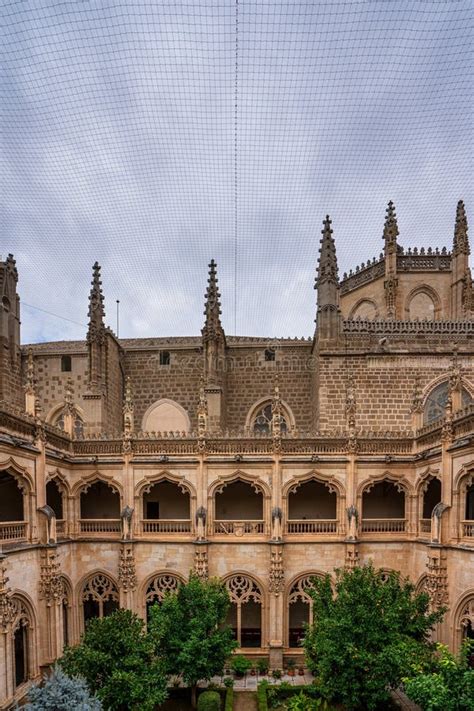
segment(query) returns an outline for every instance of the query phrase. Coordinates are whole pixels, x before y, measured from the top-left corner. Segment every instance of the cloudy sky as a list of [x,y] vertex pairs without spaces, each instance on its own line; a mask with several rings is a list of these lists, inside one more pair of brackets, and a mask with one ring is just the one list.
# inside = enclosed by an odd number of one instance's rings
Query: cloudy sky
[[451,245],[456,203],[462,197],[474,226],[472,143],[472,2],[461,0],[292,1],[272,0],[54,0],[14,2],[3,1],[2,67],[1,254],[14,253],[19,268],[23,342],[84,337],[92,263],[101,262],[108,323],[115,329],[115,301],[120,300],[120,337],[199,334],[209,258],[217,259],[224,323],[227,334],[307,337],[313,333],[315,310],[314,278],[322,220],[327,211],[332,217],[341,274],[380,252],[386,202],[395,200],[402,245],[435,246]]

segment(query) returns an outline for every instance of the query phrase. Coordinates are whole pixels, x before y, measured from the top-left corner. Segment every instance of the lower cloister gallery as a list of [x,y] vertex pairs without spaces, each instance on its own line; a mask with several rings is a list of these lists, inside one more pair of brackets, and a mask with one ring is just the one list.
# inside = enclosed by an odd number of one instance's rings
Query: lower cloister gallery
[[231,601],[229,620],[240,649],[248,655],[269,656],[272,667],[281,667],[283,655],[300,656],[305,623],[312,620],[311,588],[313,577],[372,561],[376,567],[399,571],[429,595],[432,609],[447,605],[448,612],[433,634],[455,651],[465,636],[474,637],[474,301],[466,217],[462,201],[457,207],[452,249],[424,251],[401,246],[393,203],[386,210],[382,254],[339,279],[334,236],[329,216],[324,220],[317,273],[316,329],[313,338],[277,340],[226,335],[221,323],[216,264],[211,261],[205,300],[205,320],[200,337],[120,339],[106,325],[99,264],[94,265],[89,304],[89,324],[86,340],[21,345],[17,267],[11,254],[0,266],[0,544],[0,708],[8,708],[68,645],[78,641],[89,618],[105,616],[119,607],[130,608],[146,619],[149,608],[185,581],[192,570],[202,578],[217,576],[225,582]]

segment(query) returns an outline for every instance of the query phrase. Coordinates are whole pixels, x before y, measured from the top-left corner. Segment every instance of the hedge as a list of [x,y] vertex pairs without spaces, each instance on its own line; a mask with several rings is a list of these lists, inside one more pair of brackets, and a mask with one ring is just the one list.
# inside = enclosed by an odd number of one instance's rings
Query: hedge
[[268,682],[264,680],[258,684],[257,691],[257,701],[258,711],[268,711],[267,694]]
[[233,687],[227,687],[226,691],[225,702],[225,711],[233,711],[233,705],[234,691]]

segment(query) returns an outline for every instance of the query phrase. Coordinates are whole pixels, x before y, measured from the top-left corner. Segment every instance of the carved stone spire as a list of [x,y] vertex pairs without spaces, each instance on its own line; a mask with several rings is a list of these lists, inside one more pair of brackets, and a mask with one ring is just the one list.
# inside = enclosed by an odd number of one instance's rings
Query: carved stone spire
[[17,291],[18,273],[13,255],[9,254],[4,262],[0,259],[0,400],[5,400],[13,405],[21,407],[24,402],[21,379],[20,319],[20,299]]
[[88,341],[103,340],[103,333],[105,328],[104,321],[105,316],[104,303],[104,297],[102,291],[102,283],[100,277],[100,267],[97,261],[93,266],[93,276],[91,284],[91,289],[89,299],[89,309],[88,313],[89,321],[89,325],[87,337]]
[[397,220],[394,203],[389,201],[386,211],[386,216],[383,233],[383,237],[385,242],[385,250],[389,253],[396,252],[397,248],[397,239],[399,232]]
[[327,214],[323,224],[322,237],[320,243],[320,253],[317,276],[315,282],[315,286],[318,290],[318,297],[321,286],[326,283],[330,283],[338,286],[338,269],[335,242],[332,235],[333,231],[331,227],[332,220]]
[[218,287],[218,281],[215,262],[213,258],[209,265],[208,285],[205,296],[205,311],[204,309],[205,321],[202,331],[202,335],[204,342],[211,340],[224,340],[224,332],[220,318],[221,311],[220,302],[220,295]]
[[217,386],[222,387],[224,377],[225,363],[225,335],[220,318],[221,311],[220,304],[220,296],[215,261],[211,260],[209,267],[208,285],[205,296],[205,321],[202,331],[202,337],[204,353],[204,368],[206,387],[213,386]]
[[283,416],[280,392],[278,378],[276,376],[273,396],[271,405],[272,425],[272,433],[274,440],[278,440],[281,438],[282,430],[282,422]]
[[32,349],[29,347],[26,369],[25,396],[25,410],[27,414],[35,416],[36,395],[35,392],[35,373],[33,353]]
[[397,293],[398,289],[397,268],[397,239],[399,232],[396,214],[394,204],[390,201],[387,208],[383,233],[383,237],[385,242],[385,275],[384,288],[385,294],[386,316],[389,319],[397,319]]
[[468,237],[468,229],[467,218],[466,216],[464,203],[461,199],[457,204],[455,228],[454,235],[452,255],[455,256],[461,254],[470,255],[470,249]]
[[339,307],[339,291],[338,268],[335,243],[329,215],[327,215],[323,223],[322,237],[320,243],[320,254],[315,285],[318,294],[317,301],[318,305],[316,322],[317,326],[317,337],[321,340],[337,338],[339,330],[340,314]]
[[127,375],[125,383],[125,388],[123,406],[123,427],[125,436],[128,436],[132,434],[134,429],[134,407],[132,389],[130,377]]
[[197,410],[198,431],[198,435],[201,439],[205,434],[208,428],[207,424],[208,412],[208,408],[204,385],[204,378],[202,378],[201,381],[199,393],[199,400]]

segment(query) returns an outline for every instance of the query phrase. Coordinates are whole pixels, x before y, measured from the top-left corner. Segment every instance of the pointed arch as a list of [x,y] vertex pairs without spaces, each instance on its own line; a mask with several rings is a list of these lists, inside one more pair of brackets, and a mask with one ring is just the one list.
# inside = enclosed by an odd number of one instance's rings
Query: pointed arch
[[13,681],[13,688],[17,689],[29,680],[35,678],[39,673],[37,657],[37,631],[38,627],[36,610],[33,602],[29,595],[22,590],[14,589],[11,594],[11,601],[14,610],[14,614],[11,626],[11,630],[13,653],[13,663],[12,667]]
[[185,577],[180,573],[173,570],[166,569],[158,571],[147,577],[141,586],[139,592],[143,617],[147,620],[149,607],[156,603],[160,604],[165,595],[175,593],[181,585],[186,583]]
[[211,483],[208,490],[208,496],[211,500],[217,493],[221,493],[227,485],[239,480],[247,483],[251,485],[257,493],[262,493],[265,499],[271,499],[271,491],[267,482],[260,477],[249,473],[239,469],[227,474],[219,474],[216,479],[216,480]]
[[33,479],[27,468],[22,466],[12,457],[8,457],[7,459],[0,461],[0,471],[4,471],[11,475],[16,480],[18,487],[22,492],[24,494],[31,494],[34,490],[34,486]]
[[404,491],[405,495],[413,495],[414,491],[411,482],[402,474],[392,471],[386,470],[385,472],[370,475],[359,484],[357,489],[358,497],[361,497],[363,493],[368,493],[372,487],[376,484],[384,481],[388,481],[396,485],[399,491]]
[[117,580],[108,572],[99,569],[88,573],[81,578],[76,588],[77,592],[77,598],[81,609],[80,620],[81,631],[85,629],[85,625],[88,620],[94,617],[102,617],[107,615],[119,608],[119,588]]
[[474,636],[474,588],[470,588],[462,594],[454,608],[454,612],[452,620],[453,634],[453,645],[456,650],[461,646],[462,641],[468,630]]
[[350,319],[355,319],[360,318],[366,320],[375,320],[379,318],[379,310],[377,304],[374,300],[367,297],[362,297],[354,305],[351,310],[348,317]]
[[154,485],[163,481],[166,481],[173,484],[176,484],[183,493],[188,493],[192,499],[196,499],[197,493],[194,484],[192,483],[182,474],[168,470],[161,470],[161,471],[148,474],[137,483],[135,487],[135,496],[138,497],[142,496]]
[[69,497],[72,493],[71,489],[70,484],[65,474],[58,468],[47,471],[46,479],[45,483],[47,484],[52,481],[55,481],[62,490],[63,494]]
[[191,429],[190,419],[188,414],[184,408],[177,402],[168,398],[161,398],[148,407],[142,418],[142,426],[141,428],[143,432],[151,431],[158,432],[182,432],[189,433]]
[[113,477],[113,475],[109,475],[99,471],[98,469],[89,474],[85,475],[73,486],[72,493],[73,496],[77,497],[82,493],[86,493],[89,488],[96,482],[101,482],[107,484],[111,489],[119,494],[122,499],[123,489],[122,484]]
[[315,481],[326,486],[331,493],[335,491],[338,497],[345,497],[345,489],[343,483],[337,479],[336,475],[332,474],[329,475],[315,469],[311,469],[310,471],[293,475],[283,486],[282,495],[285,499],[290,493],[294,493],[301,485],[307,482]]
[[[272,401],[272,396],[270,395],[259,399],[254,403],[249,410],[245,422],[245,430],[249,432],[253,432],[254,421],[259,411],[266,405],[271,405]],[[285,400],[281,400],[281,404],[282,414],[287,426],[287,431],[292,433],[296,428],[296,423],[294,415],[289,405]]]
[[319,570],[308,570],[310,571],[301,572],[294,576],[289,582],[286,587],[285,596],[286,601],[285,610],[285,645],[289,648],[300,648],[304,633],[305,624],[312,624],[314,620],[313,617],[313,599],[308,591],[314,587],[313,578],[324,578],[326,573]]
[[[441,301],[438,293],[434,288],[427,284],[422,284],[413,288],[407,295],[405,301],[405,320],[422,320],[426,319],[431,320],[438,320],[441,316]],[[432,315],[427,312],[426,316],[412,318],[412,304],[413,300],[422,295],[424,295],[427,308],[432,308]]]
[[222,580],[228,592],[231,603],[227,621],[233,630],[235,637],[240,648],[259,648],[265,645],[266,611],[264,587],[263,582],[254,575],[243,571],[235,571],[224,576]]

